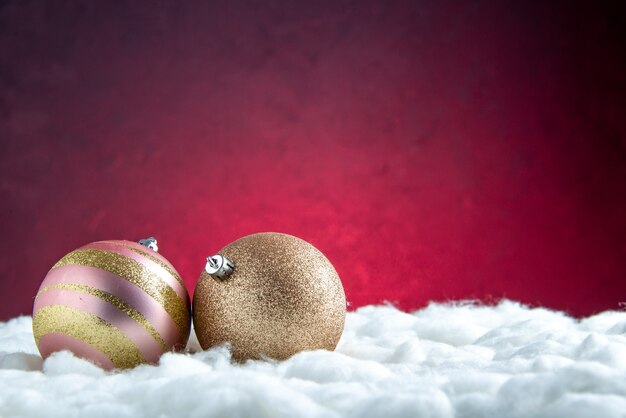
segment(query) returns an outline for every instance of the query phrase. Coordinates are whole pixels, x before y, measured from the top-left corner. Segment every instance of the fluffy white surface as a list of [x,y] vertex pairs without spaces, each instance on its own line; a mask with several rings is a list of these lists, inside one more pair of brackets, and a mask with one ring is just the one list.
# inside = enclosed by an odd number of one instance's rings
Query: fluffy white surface
[[[626,417],[626,312],[607,312],[579,321],[560,313],[543,309],[531,309],[506,300],[493,308],[470,304],[445,305],[435,304],[411,314],[386,306],[369,306],[348,314],[345,332],[336,352],[317,351],[301,353],[284,362],[251,361],[241,365],[230,363],[228,350],[223,347],[193,354],[165,354],[157,366],[142,366],[129,371],[107,373],[88,362],[61,351],[42,363],[33,341],[30,317],[22,317],[0,324],[0,417],[24,416],[61,417],[307,417],[542,417],[559,418],[595,417],[599,418]],[[191,340],[190,349],[197,348],[197,341]]]

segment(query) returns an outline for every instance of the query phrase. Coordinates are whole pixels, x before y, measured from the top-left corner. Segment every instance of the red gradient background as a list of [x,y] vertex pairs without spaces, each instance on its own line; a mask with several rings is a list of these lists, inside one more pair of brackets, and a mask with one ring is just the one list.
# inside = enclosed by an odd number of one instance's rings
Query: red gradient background
[[279,231],[299,236],[321,249],[337,267],[352,306],[390,301],[405,309],[417,309],[428,302],[474,298],[491,301],[504,297],[584,315],[604,309],[619,309],[626,296],[626,23],[623,12],[609,3],[382,1],[266,2],[129,2],[7,1],[0,3],[0,230],[0,320],[30,311],[35,290],[51,265],[71,249],[95,240],[158,236],[161,251],[179,270],[192,291],[206,256],[239,237],[259,231]]

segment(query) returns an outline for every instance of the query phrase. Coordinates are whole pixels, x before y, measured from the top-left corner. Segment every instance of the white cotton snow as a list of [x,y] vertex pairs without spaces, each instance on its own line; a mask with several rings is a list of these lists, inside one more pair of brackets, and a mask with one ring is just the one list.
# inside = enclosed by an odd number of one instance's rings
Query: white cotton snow
[[[415,313],[405,313],[389,306],[367,306],[348,314],[345,331],[336,351],[303,352],[284,362],[250,361],[244,364],[231,363],[227,347],[191,354],[165,354],[157,366],[141,366],[129,371],[107,372],[66,352],[57,353],[45,361],[41,360],[33,341],[30,317],[21,317],[0,324],[0,417],[198,417],[492,417],[601,418],[626,417],[626,312],[606,312],[581,320],[575,320],[562,313],[543,309],[531,309],[509,300],[492,307],[469,304],[433,304]],[[192,352],[199,348],[193,337],[188,347]]]

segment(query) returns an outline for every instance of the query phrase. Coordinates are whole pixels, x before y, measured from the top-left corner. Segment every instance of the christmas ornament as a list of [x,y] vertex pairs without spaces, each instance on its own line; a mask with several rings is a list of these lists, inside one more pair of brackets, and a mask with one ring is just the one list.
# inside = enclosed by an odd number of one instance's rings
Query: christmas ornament
[[68,350],[107,369],[118,368],[129,368],[144,363],[155,363],[164,352],[185,347],[190,331],[190,300],[184,283],[172,265],[157,252],[158,247],[155,238],[148,238],[137,243],[126,241],[102,241],[89,244],[69,253],[53,266],[44,279],[34,302],[33,321],[33,330],[36,343],[43,358],[56,351]]
[[226,246],[215,256],[208,258],[195,290],[193,302],[193,323],[199,342],[204,349],[226,342],[230,343],[234,359],[241,360],[269,357],[276,359],[285,359],[300,351],[320,349],[334,350],[342,333],[346,314],[346,299],[340,279],[332,265],[324,255],[309,243],[293,236],[277,233],[258,233],[240,239]]

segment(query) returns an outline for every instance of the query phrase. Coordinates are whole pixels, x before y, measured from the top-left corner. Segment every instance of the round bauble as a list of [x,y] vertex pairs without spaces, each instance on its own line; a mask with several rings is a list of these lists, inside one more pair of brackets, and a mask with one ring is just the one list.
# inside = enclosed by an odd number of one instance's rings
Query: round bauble
[[43,358],[57,351],[68,350],[107,369],[132,367],[144,363],[155,363],[164,352],[185,348],[190,330],[190,300],[182,279],[171,264],[156,251],[156,239],[141,240],[142,244],[126,241],[102,241],[89,244],[69,253],[53,266],[44,279],[34,302],[33,329],[36,344]]
[[321,349],[334,350],[343,331],[346,312],[346,300],[341,281],[333,266],[323,254],[309,243],[293,236],[279,233],[258,233],[240,239],[224,247],[217,256],[210,257],[196,287],[193,302],[193,318],[194,328],[201,346],[205,349],[224,343],[230,344],[234,360],[240,360],[264,358],[285,359],[300,351]]

